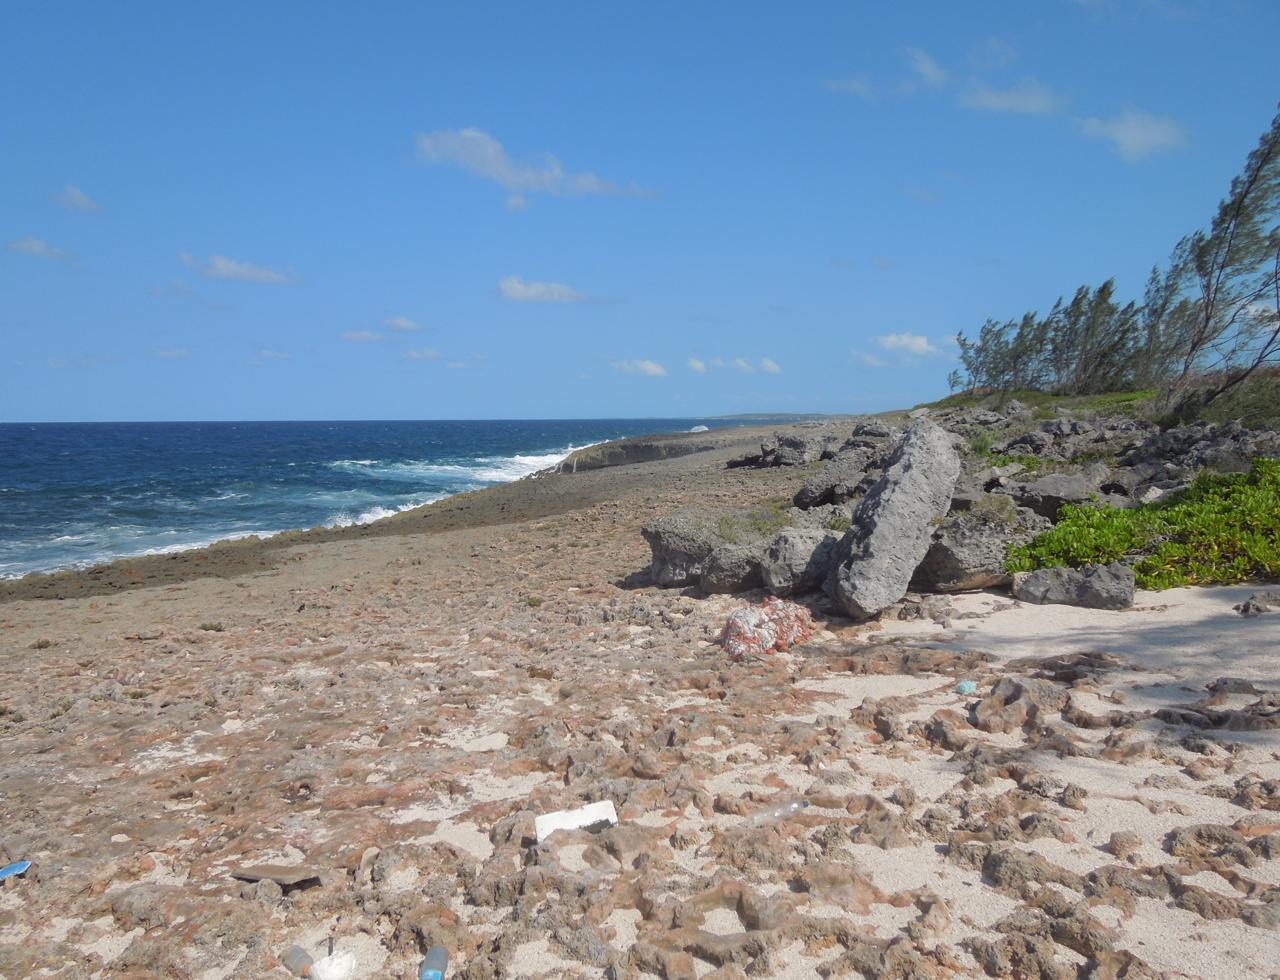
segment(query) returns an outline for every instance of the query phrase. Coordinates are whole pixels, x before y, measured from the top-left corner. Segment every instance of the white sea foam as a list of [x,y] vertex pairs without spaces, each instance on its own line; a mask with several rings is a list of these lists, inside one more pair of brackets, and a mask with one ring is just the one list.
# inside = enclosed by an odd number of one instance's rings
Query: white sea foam
[[465,463],[446,463],[421,460],[389,463],[367,460],[340,460],[329,463],[330,467],[376,478],[453,484],[466,486],[513,482],[555,465],[572,453],[595,443],[590,443],[582,446],[571,446],[545,454],[517,454],[509,456],[478,457]]
[[325,522],[322,526],[332,528],[336,528],[370,524],[378,520],[411,510],[445,498],[450,494],[441,494],[422,498],[416,499],[394,508],[375,506],[354,516],[347,513],[339,513]]
[[696,425],[688,430],[691,433],[701,433],[708,432],[709,428],[704,425]]

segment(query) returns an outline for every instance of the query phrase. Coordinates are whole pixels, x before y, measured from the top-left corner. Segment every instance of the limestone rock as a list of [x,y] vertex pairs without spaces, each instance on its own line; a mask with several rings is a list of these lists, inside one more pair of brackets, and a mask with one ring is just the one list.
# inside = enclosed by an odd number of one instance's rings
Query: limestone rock
[[710,556],[716,548],[727,543],[719,528],[720,515],[711,510],[699,508],[686,508],[656,519],[646,524],[641,531],[652,552],[651,576],[655,584],[662,586],[677,586],[697,583]]
[[936,534],[912,581],[913,590],[924,592],[935,591],[948,592],[988,588],[1005,584],[1010,580],[1004,568],[1009,546],[1025,544],[1052,525],[1047,519],[1025,508],[1003,514],[979,507],[949,516]]
[[760,565],[760,572],[765,588],[777,596],[787,596],[817,588],[829,573],[838,539],[829,531],[819,528],[786,528],[781,531],[768,546]]
[[703,591],[709,594],[733,594],[761,586],[761,563],[764,556],[764,542],[759,542],[725,544],[715,548],[704,563],[699,582]]
[[1131,568],[1121,563],[1106,565],[1088,565],[1078,569],[1056,567],[1015,574],[1012,592],[1017,599],[1038,604],[1064,604],[1090,608],[1115,610],[1127,608],[1133,604],[1136,586],[1135,575]]
[[839,563],[828,577],[825,588],[845,612],[857,619],[868,618],[904,596],[914,571],[927,552],[934,529],[949,509],[951,497],[961,470],[961,462],[951,435],[926,418],[914,422],[894,449],[884,473],[856,509],[853,526],[837,546]]
[[796,507],[809,508],[828,503],[841,503],[854,497],[873,462],[875,455],[872,450],[865,448],[854,448],[841,451],[816,473],[806,481],[794,497]]

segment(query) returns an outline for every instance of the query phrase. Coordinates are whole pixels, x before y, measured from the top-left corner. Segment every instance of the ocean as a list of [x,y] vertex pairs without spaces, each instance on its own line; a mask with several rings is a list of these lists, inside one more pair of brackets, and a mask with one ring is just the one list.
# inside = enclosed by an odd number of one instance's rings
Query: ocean
[[760,419],[687,419],[650,420],[99,423],[0,424],[0,579],[40,571],[89,566],[124,557],[179,551],[227,539],[312,527],[362,524],[463,491],[515,480],[555,464],[575,448],[627,436],[746,424]]

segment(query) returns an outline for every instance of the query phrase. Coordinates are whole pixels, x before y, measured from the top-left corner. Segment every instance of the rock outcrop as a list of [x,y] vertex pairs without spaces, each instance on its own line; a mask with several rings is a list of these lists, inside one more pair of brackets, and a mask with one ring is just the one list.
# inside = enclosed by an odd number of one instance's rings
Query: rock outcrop
[[760,568],[764,587],[777,596],[788,596],[815,589],[820,585],[830,571],[838,539],[832,532],[821,528],[786,528],[777,535],[766,550]]
[[1011,579],[1004,569],[1009,546],[1024,544],[1052,526],[1049,520],[1025,508],[1016,508],[1006,499],[1004,510],[993,504],[950,515],[936,533],[927,554],[917,569],[911,583],[913,590],[923,592],[949,592],[988,588],[1007,584]]
[[1087,565],[1081,568],[1053,567],[1015,574],[1012,590],[1015,597],[1024,601],[1040,604],[1064,604],[1090,608],[1115,610],[1127,608],[1133,604],[1136,586],[1135,574],[1131,568],[1121,563],[1104,565]]
[[662,586],[681,586],[698,583],[707,562],[715,548],[727,543],[719,527],[720,515],[713,510],[701,508],[686,508],[653,520],[643,526],[641,532],[651,549],[652,557],[650,575],[654,584]]
[[554,467],[554,473],[572,473],[643,462],[651,462],[719,449],[719,444],[714,438],[691,439],[685,434],[672,434],[637,437],[613,441],[576,450]]
[[856,508],[852,527],[837,547],[838,564],[826,580],[826,591],[847,614],[857,619],[869,618],[904,596],[915,570],[928,551],[934,529],[946,515],[962,465],[950,434],[925,417],[912,424],[891,454],[884,473]]
[[878,474],[881,457],[875,450],[863,447],[842,450],[804,483],[794,498],[795,506],[806,509],[829,503],[839,504],[849,501],[864,491]]

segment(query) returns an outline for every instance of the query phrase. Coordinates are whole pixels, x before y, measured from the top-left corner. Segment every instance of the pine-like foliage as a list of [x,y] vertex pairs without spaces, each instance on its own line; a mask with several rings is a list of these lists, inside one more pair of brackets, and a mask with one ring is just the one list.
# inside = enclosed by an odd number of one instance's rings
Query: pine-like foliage
[[949,377],[952,388],[1029,389],[1077,396],[1164,385],[1168,407],[1185,411],[1201,408],[1269,364],[1280,363],[1280,160],[1280,114],[1276,115],[1219,206],[1210,227],[1183,238],[1174,250],[1166,270],[1154,269],[1142,303],[1117,304],[1113,279],[1096,288],[1081,286],[1068,303],[1060,298],[1045,318],[1031,312],[1014,321],[988,320],[972,340],[962,332],[956,337],[965,374]]

